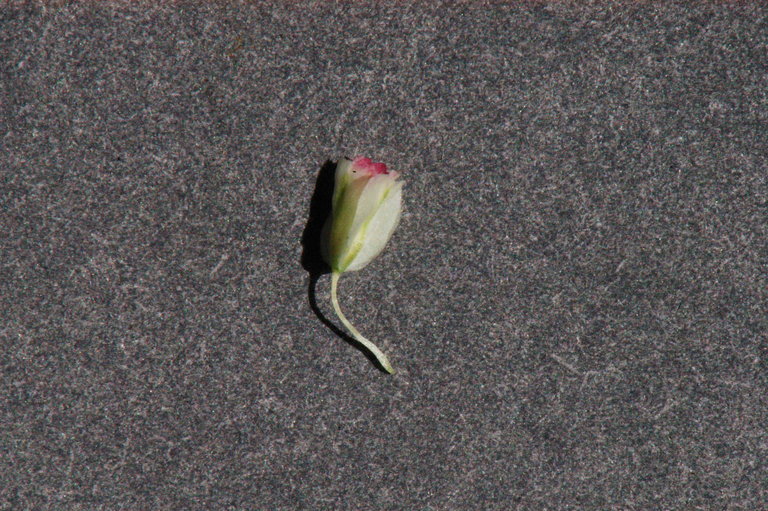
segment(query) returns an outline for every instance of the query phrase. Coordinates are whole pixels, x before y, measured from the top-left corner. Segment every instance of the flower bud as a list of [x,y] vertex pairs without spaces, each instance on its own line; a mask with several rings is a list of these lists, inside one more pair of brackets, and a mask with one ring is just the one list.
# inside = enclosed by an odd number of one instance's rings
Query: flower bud
[[402,181],[397,181],[398,173],[388,172],[384,163],[374,163],[368,158],[358,157],[353,160],[343,159],[337,164],[331,216],[325,225],[323,239],[323,256],[334,272],[340,273],[362,269],[382,251],[398,224],[401,212]]
[[366,266],[382,251],[398,224],[401,212],[401,198],[403,182],[397,181],[398,173],[388,171],[384,163],[374,163],[370,158],[358,157],[353,160],[343,159],[337,165],[331,215],[326,222],[323,232],[323,257],[332,269],[331,288],[331,298],[337,316],[358,342],[371,352],[387,372],[395,373],[385,354],[373,343],[364,337],[344,315],[339,305],[337,294],[338,281],[342,273],[361,269]]

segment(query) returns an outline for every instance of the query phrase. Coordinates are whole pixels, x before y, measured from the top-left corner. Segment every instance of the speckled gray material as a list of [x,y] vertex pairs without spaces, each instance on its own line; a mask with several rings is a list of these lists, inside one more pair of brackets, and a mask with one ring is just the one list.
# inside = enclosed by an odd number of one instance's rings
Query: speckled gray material
[[[491,5],[296,3],[218,5],[54,3],[0,10],[0,510],[224,509],[251,510],[768,509],[768,319],[768,74],[768,9],[758,2],[724,5],[543,4]],[[372,266],[341,279],[341,304],[360,329],[386,351],[399,373],[388,377],[340,333],[329,303],[328,275],[312,274],[310,205],[325,185],[317,178],[330,159],[365,154],[401,172],[406,183],[404,217],[388,248]]]

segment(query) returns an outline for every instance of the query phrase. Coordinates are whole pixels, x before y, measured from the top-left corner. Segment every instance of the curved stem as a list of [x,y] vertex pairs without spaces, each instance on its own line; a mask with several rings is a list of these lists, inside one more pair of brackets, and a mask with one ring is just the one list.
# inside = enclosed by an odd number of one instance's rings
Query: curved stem
[[342,323],[352,334],[354,338],[364,346],[375,356],[377,360],[386,371],[391,374],[395,372],[385,354],[373,343],[364,337],[344,315],[340,308],[337,295],[338,282],[341,274],[333,271],[331,279],[331,297],[334,309],[336,314]]

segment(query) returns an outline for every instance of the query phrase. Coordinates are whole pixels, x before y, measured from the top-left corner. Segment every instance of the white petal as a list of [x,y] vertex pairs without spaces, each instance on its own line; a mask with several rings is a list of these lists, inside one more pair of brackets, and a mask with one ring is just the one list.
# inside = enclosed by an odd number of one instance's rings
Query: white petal
[[361,229],[364,224],[368,222],[380,207],[383,199],[389,193],[391,189],[396,183],[390,175],[382,174],[370,178],[362,192],[357,199],[357,206],[352,224],[350,228],[350,233],[354,236]]
[[352,161],[346,158],[343,158],[337,162],[334,180],[335,185],[334,188],[334,192],[332,202],[333,208],[336,208],[339,198],[349,183],[352,179],[353,175],[351,171]]
[[343,270],[361,249],[364,241],[360,235],[361,229],[374,215],[394,183],[393,179],[386,175],[379,175],[372,177],[365,176],[351,180],[335,205],[333,216],[333,229],[331,233],[331,253],[330,257],[332,267]]
[[374,214],[361,225],[356,237],[354,244],[362,243],[361,247],[343,271],[355,271],[363,268],[369,264],[382,250],[391,237],[399,222],[401,211],[401,199],[403,182],[396,182],[389,190],[388,194]]
[[350,180],[342,191],[334,205],[331,217],[331,225],[327,231],[328,243],[326,260],[334,270],[343,271],[343,263],[352,259],[351,251],[356,238],[355,233],[360,230],[353,229],[358,210],[361,206],[360,197],[365,190],[370,179],[368,176]]

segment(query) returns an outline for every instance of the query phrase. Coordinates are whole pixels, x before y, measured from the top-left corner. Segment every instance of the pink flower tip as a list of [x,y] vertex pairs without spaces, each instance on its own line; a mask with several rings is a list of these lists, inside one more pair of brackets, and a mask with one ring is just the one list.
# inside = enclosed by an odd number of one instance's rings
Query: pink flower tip
[[371,176],[382,174],[388,174],[387,167],[384,163],[373,162],[370,158],[358,156],[353,161],[353,170],[362,172]]

